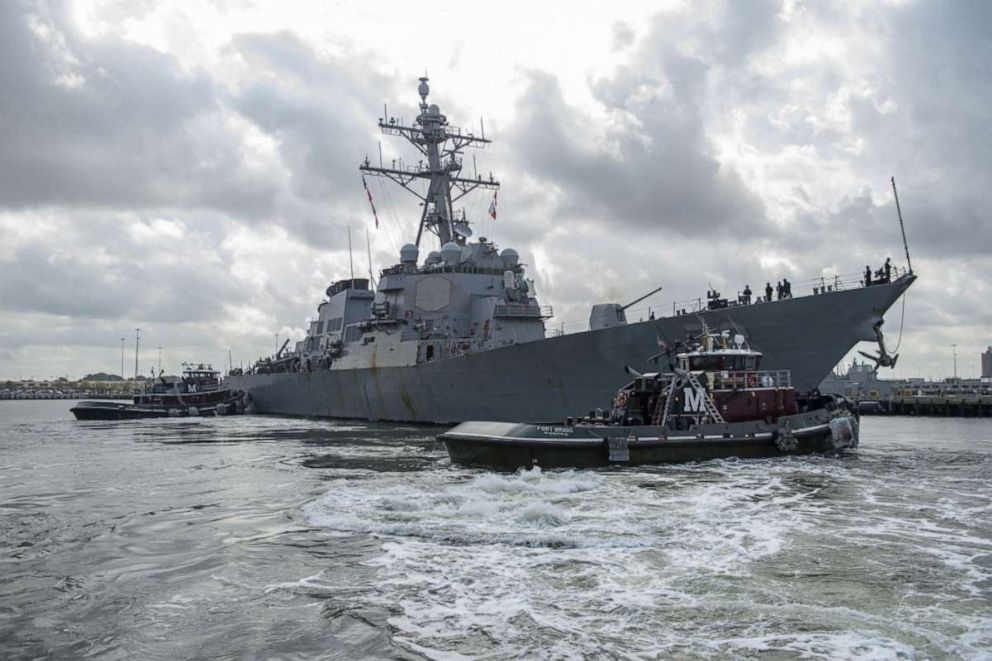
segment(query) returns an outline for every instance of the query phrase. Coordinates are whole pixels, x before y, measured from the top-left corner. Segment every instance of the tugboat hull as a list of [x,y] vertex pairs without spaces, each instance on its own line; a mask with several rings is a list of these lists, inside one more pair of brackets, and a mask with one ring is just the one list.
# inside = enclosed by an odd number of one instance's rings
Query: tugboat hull
[[215,403],[200,407],[191,406],[179,408],[157,407],[112,402],[90,401],[84,401],[69,409],[78,420],[122,420],[173,417],[183,417],[212,416],[239,413],[244,412],[240,400],[232,400],[228,402]]
[[69,409],[75,416],[77,420],[121,420],[162,417],[169,417],[169,412],[165,409],[154,409],[127,404],[107,402],[84,401]]
[[729,458],[761,458],[818,453],[839,453],[858,445],[858,421],[854,415],[838,415],[824,410],[780,418],[774,425],[756,422],[706,425],[687,431],[675,431],[661,427],[633,427],[582,425],[541,425],[488,422],[466,422],[439,436],[454,464],[510,471],[535,466],[546,468],[593,468],[614,465],[635,465],[677,463]]

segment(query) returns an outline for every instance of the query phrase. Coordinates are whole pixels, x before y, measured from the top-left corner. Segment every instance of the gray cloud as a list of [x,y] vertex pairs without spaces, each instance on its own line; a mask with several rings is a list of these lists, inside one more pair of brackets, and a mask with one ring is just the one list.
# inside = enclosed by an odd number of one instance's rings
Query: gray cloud
[[250,166],[242,158],[241,136],[228,125],[218,105],[218,87],[205,73],[183,73],[172,58],[148,48],[113,39],[82,41],[65,15],[46,11],[46,6],[15,2],[0,6],[0,82],[5,92],[0,98],[0,195],[6,208],[58,203],[96,207],[139,205],[219,208],[241,215],[256,215],[270,210],[275,189],[270,171]]
[[155,323],[213,322],[223,318],[225,306],[249,302],[247,293],[239,289],[212,241],[202,233],[180,222],[104,215],[92,212],[77,212],[70,216],[54,213],[33,216],[32,220],[43,230],[20,238],[9,235],[17,229],[8,227],[8,240],[15,246],[0,262],[0,311],[43,313],[65,317],[113,320],[136,318]]
[[722,167],[712,155],[695,102],[695,72],[703,64],[688,58],[674,60],[669,71],[679,76],[674,88],[685,91],[685,96],[667,94],[662,81],[649,82],[625,72],[612,81],[599,81],[595,88],[598,99],[618,117],[619,126],[597,126],[564,101],[558,82],[549,74],[530,72],[528,88],[517,104],[519,119],[509,138],[519,147],[515,166],[524,167],[540,184],[565,191],[554,214],[559,217],[600,218],[614,230],[624,226],[643,231],[673,231],[683,235],[714,230],[732,224],[743,231],[758,232],[763,211],[757,199],[743,186],[737,174]]

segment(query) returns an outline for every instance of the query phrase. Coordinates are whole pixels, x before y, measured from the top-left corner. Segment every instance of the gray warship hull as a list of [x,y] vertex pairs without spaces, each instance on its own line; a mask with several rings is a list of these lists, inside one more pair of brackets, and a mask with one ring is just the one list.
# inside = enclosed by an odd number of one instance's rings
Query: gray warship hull
[[680,338],[701,328],[699,314],[711,328],[732,322],[745,331],[751,345],[763,351],[765,370],[789,369],[797,391],[816,389],[838,361],[859,341],[875,341],[874,327],[916,278],[912,274],[885,284],[758,304],[733,306],[537,340],[413,365],[243,375],[228,377],[229,386],[249,393],[259,414],[434,423],[456,423],[468,420],[513,421],[559,421],[603,406],[628,379],[624,365],[643,372],[656,368],[647,361],[657,350],[659,338]]

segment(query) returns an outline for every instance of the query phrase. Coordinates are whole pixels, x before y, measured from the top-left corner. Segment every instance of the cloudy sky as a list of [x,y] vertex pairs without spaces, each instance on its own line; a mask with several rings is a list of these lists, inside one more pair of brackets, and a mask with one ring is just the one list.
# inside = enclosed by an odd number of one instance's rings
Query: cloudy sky
[[[8,0],[0,12],[0,379],[119,372],[124,337],[127,373],[134,370],[134,328],[142,327],[141,372],[157,365],[159,346],[167,371],[190,359],[240,363],[274,351],[276,338],[299,337],[329,281],[348,274],[347,231],[353,229],[357,268],[367,272],[366,231],[376,269],[390,265],[415,230],[416,206],[399,191],[370,180],[383,227],[374,229],[356,166],[382,142],[386,158],[413,155],[379,136],[376,123],[386,102],[391,115],[413,119],[418,75],[430,74],[432,98],[456,125],[476,127],[481,117],[494,146],[476,154],[480,169],[502,180],[499,221],[488,220],[485,193],[466,203],[477,232],[522,252],[544,305],[554,305],[556,327],[583,328],[591,302],[626,300],[661,284],[656,309],[705,294],[708,281],[728,295],[787,276],[796,284],[823,276],[857,278],[866,263],[905,262],[888,177],[897,181],[918,282],[908,294],[898,376],[946,376],[956,343],[960,375],[978,376],[978,355],[992,340],[992,226],[988,219],[992,173],[992,2],[687,2],[615,3],[582,10],[577,3],[502,2],[492,6],[451,5],[435,12],[407,2],[324,2],[95,0],[58,2]],[[901,319],[897,305],[885,327],[894,342]]]

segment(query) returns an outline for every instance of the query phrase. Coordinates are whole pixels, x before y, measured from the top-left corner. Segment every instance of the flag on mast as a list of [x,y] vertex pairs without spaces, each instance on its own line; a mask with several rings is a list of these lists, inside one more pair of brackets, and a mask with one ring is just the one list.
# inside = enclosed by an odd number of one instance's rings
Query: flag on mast
[[497,217],[497,195],[498,191],[494,191],[494,195],[489,208],[489,214],[495,221]]
[[362,175],[363,186],[367,194],[368,198],[375,221],[376,228],[379,229],[379,223],[376,210],[372,196],[371,192],[368,188],[364,175]]

